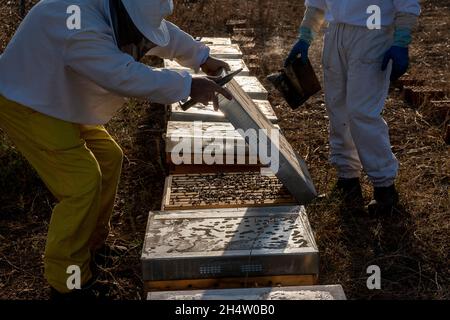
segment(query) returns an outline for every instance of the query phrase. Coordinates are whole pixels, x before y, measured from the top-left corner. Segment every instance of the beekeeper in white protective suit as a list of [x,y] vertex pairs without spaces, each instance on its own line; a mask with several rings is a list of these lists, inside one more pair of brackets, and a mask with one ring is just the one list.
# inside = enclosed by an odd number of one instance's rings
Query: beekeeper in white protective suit
[[[330,23],[325,33],[323,54],[324,86],[327,109],[330,121],[331,162],[338,169],[338,180],[336,188],[343,197],[347,204],[362,206],[363,200],[360,183],[361,167],[366,172],[374,186],[374,199],[369,205],[369,211],[380,215],[393,213],[398,201],[398,194],[394,184],[398,171],[398,162],[391,149],[388,127],[381,115],[388,92],[390,81],[397,79],[406,72],[409,63],[408,46],[411,41],[411,31],[416,24],[420,11],[418,0],[306,0],[306,11],[300,30],[299,40],[293,48],[285,64],[289,64],[300,55],[305,62],[308,58],[308,49],[315,36],[319,31],[325,19]],[[380,13],[381,26],[372,25]]]
[[[124,97],[144,98],[160,104],[170,104],[191,96],[193,100],[204,103],[217,102],[216,93],[220,93],[231,100],[231,94],[206,77],[193,79],[188,73],[151,68],[137,61],[146,51],[164,58],[175,59],[183,65],[195,69],[201,68],[208,74],[214,74],[223,68],[229,69],[228,64],[209,56],[209,49],[165,19],[173,10],[172,0],[44,0],[36,4],[21,24],[13,38],[0,58],[0,126],[35,169],[58,201],[50,222],[44,259],[45,275],[51,287],[52,296],[56,299],[96,297],[96,262],[103,261],[112,250],[105,245],[122,165],[123,152],[103,126],[124,103]],[[79,270],[81,288],[67,285],[75,270]]]

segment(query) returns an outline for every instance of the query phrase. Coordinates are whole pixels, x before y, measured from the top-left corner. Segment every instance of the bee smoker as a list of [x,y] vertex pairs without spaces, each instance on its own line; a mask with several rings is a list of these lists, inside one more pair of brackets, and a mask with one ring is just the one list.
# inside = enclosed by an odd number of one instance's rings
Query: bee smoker
[[305,65],[299,57],[294,62],[278,72],[267,77],[267,78],[282,95],[292,109],[297,109],[307,101],[310,97],[319,92],[322,88],[313,68],[309,60]]

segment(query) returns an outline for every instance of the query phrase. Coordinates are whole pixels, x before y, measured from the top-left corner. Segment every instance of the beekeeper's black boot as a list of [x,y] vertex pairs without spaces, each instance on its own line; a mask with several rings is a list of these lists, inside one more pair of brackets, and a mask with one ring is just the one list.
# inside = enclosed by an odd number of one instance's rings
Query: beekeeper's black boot
[[109,268],[113,266],[115,260],[127,253],[127,248],[120,246],[116,246],[105,244],[99,249],[95,251],[92,258],[92,262],[95,266],[105,268]]
[[374,200],[371,201],[368,206],[368,210],[369,214],[380,216],[388,216],[393,214],[399,202],[399,196],[397,191],[395,185],[387,187],[378,187],[374,188]]
[[332,192],[333,195],[337,195],[341,197],[346,207],[356,209],[360,208],[364,208],[364,201],[362,193],[362,190],[359,178],[353,178],[349,179],[339,178]]
[[60,293],[55,289],[51,287],[50,290],[50,300],[56,302],[78,302],[100,301],[104,301],[108,300],[107,293],[109,289],[107,285],[97,280],[94,276],[85,286],[78,290],[73,290],[69,293]]

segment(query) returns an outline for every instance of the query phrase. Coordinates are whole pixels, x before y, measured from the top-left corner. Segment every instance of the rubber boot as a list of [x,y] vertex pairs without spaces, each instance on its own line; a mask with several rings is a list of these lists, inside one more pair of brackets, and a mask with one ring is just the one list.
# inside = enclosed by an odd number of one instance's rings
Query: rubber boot
[[399,196],[397,191],[395,185],[387,187],[378,187],[374,188],[374,200],[371,201],[368,206],[368,210],[369,214],[380,216],[388,216],[393,214],[399,202]]
[[346,207],[358,209],[359,208],[364,208],[364,201],[362,193],[362,190],[359,178],[353,178],[349,179],[339,178],[332,192],[333,196],[337,194],[340,198],[341,197]]

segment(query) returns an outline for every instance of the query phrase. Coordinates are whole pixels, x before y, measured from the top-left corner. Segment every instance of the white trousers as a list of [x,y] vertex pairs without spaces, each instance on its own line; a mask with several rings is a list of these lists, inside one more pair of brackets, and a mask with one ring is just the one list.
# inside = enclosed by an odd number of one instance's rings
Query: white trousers
[[360,176],[362,168],[366,173],[375,187],[385,187],[393,184],[398,172],[398,162],[391,149],[389,134],[389,129],[381,114],[387,97],[390,83],[391,63],[386,71],[381,71],[382,58],[393,42],[393,28],[384,28],[380,30],[370,30],[365,27],[360,27],[343,24],[330,24],[325,34],[323,58],[325,99],[330,122],[331,163],[337,167],[339,178],[355,178]]

